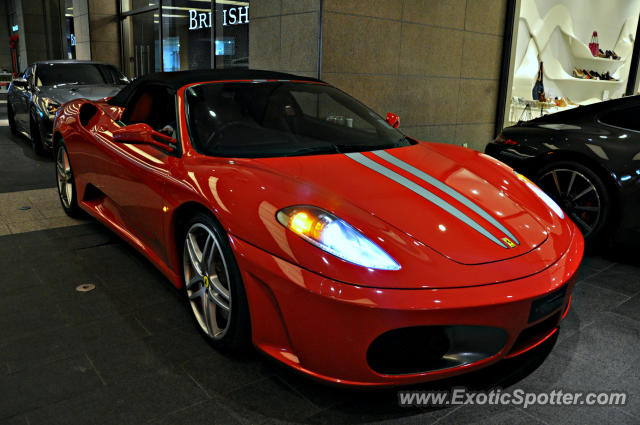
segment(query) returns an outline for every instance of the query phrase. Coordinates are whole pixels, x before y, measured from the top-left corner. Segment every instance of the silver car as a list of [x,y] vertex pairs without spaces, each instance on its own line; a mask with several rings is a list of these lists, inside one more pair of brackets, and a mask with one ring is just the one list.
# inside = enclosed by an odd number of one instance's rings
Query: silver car
[[14,134],[23,134],[29,138],[36,153],[45,154],[51,150],[53,121],[58,108],[64,103],[77,98],[84,98],[95,100],[115,95],[130,81],[112,65],[106,63],[87,61],[55,60],[36,62],[27,67],[22,76],[15,79],[10,84],[7,97],[9,126]]

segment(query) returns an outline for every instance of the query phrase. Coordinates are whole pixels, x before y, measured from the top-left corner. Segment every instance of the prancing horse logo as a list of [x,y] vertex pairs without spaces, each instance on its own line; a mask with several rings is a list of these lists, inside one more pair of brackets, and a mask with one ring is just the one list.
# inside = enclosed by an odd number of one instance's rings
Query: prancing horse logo
[[505,238],[501,238],[503,239],[501,240],[507,244],[509,248],[515,248],[517,245],[512,240],[507,237],[503,237]]
[[203,276],[204,284],[205,282],[205,287],[209,288],[209,280],[208,276],[204,275],[206,276]]

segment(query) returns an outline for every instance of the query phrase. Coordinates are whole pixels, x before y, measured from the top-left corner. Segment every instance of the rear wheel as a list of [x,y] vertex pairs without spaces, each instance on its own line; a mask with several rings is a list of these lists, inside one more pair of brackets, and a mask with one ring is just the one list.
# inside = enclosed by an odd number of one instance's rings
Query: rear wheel
[[183,237],[182,258],[184,285],[187,300],[190,306],[197,326],[210,343],[216,347],[235,350],[248,346],[250,342],[250,322],[247,302],[242,279],[225,232],[209,214],[197,213],[187,223]]
[[592,244],[603,236],[603,231],[606,227],[611,213],[611,206],[609,194],[601,178],[590,169],[576,162],[568,161],[551,164],[538,174],[537,183],[545,192],[551,196],[574,222],[582,232],[586,242]]
[[7,108],[8,122],[9,126],[12,134],[17,135],[19,134],[16,124],[15,119],[15,113],[12,108],[10,104],[9,103]]
[[30,123],[30,134],[31,144],[33,149],[36,154],[41,155],[45,155],[45,149],[43,144],[42,139],[37,120],[35,116],[33,110],[32,112]]
[[57,145],[56,156],[56,178],[59,197],[63,208],[66,214],[71,217],[78,217],[80,214],[80,209],[77,202],[77,195],[74,177],[67,148],[63,140],[60,140]]

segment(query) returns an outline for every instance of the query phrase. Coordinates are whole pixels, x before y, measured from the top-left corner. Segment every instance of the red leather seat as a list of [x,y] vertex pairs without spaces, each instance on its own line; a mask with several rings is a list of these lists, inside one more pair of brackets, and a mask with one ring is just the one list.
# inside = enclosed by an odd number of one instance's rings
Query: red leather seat
[[147,93],[143,93],[137,100],[129,117],[129,123],[147,122],[150,117],[152,109],[153,99],[151,95]]

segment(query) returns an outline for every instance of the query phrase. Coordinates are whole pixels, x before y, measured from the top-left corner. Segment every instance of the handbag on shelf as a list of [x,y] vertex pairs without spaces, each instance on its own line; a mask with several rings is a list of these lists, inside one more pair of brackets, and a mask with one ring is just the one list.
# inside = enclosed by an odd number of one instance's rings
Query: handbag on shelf
[[544,87],[543,80],[543,63],[541,60],[540,64],[538,74],[535,85],[532,90],[532,96],[533,100],[545,101]]
[[591,52],[594,57],[598,57],[599,55],[599,46],[598,35],[597,31],[593,31],[593,32],[590,43],[589,44],[589,48]]

